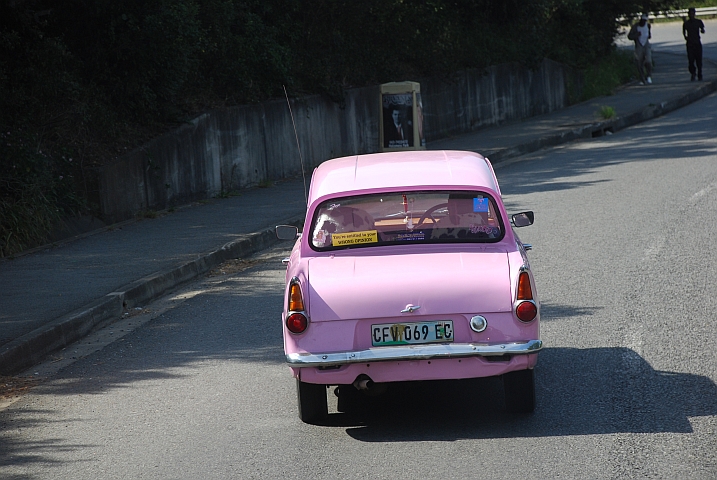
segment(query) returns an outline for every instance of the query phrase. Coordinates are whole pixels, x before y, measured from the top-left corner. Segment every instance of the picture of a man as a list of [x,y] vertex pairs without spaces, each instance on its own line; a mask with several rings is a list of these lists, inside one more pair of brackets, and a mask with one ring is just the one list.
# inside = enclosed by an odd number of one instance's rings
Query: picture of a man
[[394,148],[399,147],[408,147],[409,145],[407,135],[407,125],[405,125],[401,114],[401,109],[397,106],[390,107],[391,117],[391,122],[385,130],[384,137],[384,142],[388,142],[385,146]]
[[405,148],[413,146],[413,126],[410,120],[412,112],[412,95],[384,95],[384,114],[383,143],[385,148]]

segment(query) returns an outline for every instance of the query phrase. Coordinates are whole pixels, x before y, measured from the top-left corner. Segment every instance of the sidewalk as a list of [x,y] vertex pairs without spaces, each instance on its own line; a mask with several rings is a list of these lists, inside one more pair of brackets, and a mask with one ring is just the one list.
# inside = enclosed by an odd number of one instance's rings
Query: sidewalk
[[[0,262],[0,375],[14,374],[38,362],[49,353],[77,340],[94,328],[118,319],[126,309],[145,305],[180,284],[193,279],[228,259],[247,256],[270,246],[275,242],[273,226],[283,223],[301,224],[305,210],[303,181],[299,178],[281,182],[271,187],[247,190],[237,197],[216,199],[182,208],[158,218],[127,222],[37,252]],[[472,150],[487,156],[495,165],[506,159],[576,139],[600,136],[651,119],[695,101],[717,90],[717,66],[705,59],[703,82],[689,82],[685,56],[654,52],[656,65],[651,86],[632,85],[624,87],[613,96],[598,98],[554,113],[528,119],[519,123],[487,129],[429,143],[429,149]],[[602,106],[614,107],[617,116],[609,120],[599,120],[597,113]]]

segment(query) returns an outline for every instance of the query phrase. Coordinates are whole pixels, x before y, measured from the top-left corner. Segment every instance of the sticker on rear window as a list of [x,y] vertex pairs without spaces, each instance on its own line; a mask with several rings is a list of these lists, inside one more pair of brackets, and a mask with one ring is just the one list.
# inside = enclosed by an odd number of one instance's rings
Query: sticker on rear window
[[500,229],[496,227],[475,224],[471,224],[469,228],[471,233],[476,234],[480,233],[484,233],[491,236],[498,236],[500,233]]
[[313,244],[318,247],[324,247],[326,242],[328,232],[325,230],[319,230],[315,232],[315,233],[313,241]]
[[420,241],[425,240],[425,231],[416,231],[418,232],[402,233],[398,233],[396,237],[396,241]]
[[378,243],[378,235],[377,230],[368,230],[370,231],[365,231],[345,233],[335,233],[331,235],[332,246],[344,246],[361,244]]
[[488,198],[474,198],[473,201],[473,212],[489,212],[489,202]]

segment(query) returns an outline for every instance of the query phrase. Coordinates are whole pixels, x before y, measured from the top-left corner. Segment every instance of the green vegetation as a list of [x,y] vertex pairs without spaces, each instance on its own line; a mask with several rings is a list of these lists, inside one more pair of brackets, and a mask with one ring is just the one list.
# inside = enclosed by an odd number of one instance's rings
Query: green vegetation
[[615,49],[607,55],[599,59],[593,63],[583,68],[584,78],[581,100],[585,100],[599,96],[611,95],[617,87],[626,84],[635,74],[635,69],[632,52],[618,50]]
[[[717,7],[717,0],[706,0],[704,1],[684,2],[684,6],[680,8],[685,9],[691,7],[697,8],[712,7]],[[666,18],[655,18],[650,21],[656,23],[681,22],[686,18],[686,14],[678,14],[680,15],[669,16]],[[697,17],[700,18],[699,14],[698,12]]]
[[160,215],[155,211],[150,209],[148,210],[144,210],[137,213],[136,216],[137,219],[154,219],[158,217]]
[[63,215],[77,211],[85,206],[85,201],[79,194],[82,190],[81,168],[72,156],[63,155],[61,149],[53,155],[49,152],[43,150],[43,146],[37,132],[28,133],[24,129],[4,127],[0,133],[0,257],[8,256],[41,243]]
[[233,190],[229,191],[222,191],[214,197],[217,198],[222,198],[224,199],[238,196],[242,196],[240,192],[236,190]]
[[609,106],[602,106],[598,112],[599,116],[603,119],[608,120],[615,117],[616,113],[614,108]]
[[[453,72],[513,61],[535,67],[545,56],[583,70],[598,72],[601,65],[615,55],[612,47],[617,17],[686,6],[683,0],[655,0],[611,2],[600,0],[369,0],[154,0],[0,0],[0,256],[7,256],[40,243],[61,216],[96,209],[96,168],[202,111],[282,97],[284,84],[291,95],[323,93],[340,102],[346,88]],[[607,82],[592,91],[605,92],[623,77],[611,73]]]
[[686,2],[684,7],[681,8],[687,8],[692,7],[696,8],[709,7],[713,7],[717,6],[717,0],[698,0],[696,1]]

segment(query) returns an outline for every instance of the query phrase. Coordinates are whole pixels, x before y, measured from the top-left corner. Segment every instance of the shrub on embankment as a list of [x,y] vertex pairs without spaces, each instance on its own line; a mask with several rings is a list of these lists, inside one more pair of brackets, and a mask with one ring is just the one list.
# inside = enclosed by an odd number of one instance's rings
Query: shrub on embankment
[[683,1],[525,0],[368,0],[360,2],[345,0],[156,0],[1,0],[0,11],[0,256],[8,256],[43,242],[52,226],[64,215],[95,209],[97,187],[93,169],[204,110],[261,101],[283,95],[284,84],[292,95],[323,93],[340,102],[345,88],[434,75],[446,75],[459,70],[515,61],[533,67],[546,57],[581,69],[592,68],[604,73],[608,57],[615,55],[612,45],[617,26],[615,18],[643,11],[683,7]]

